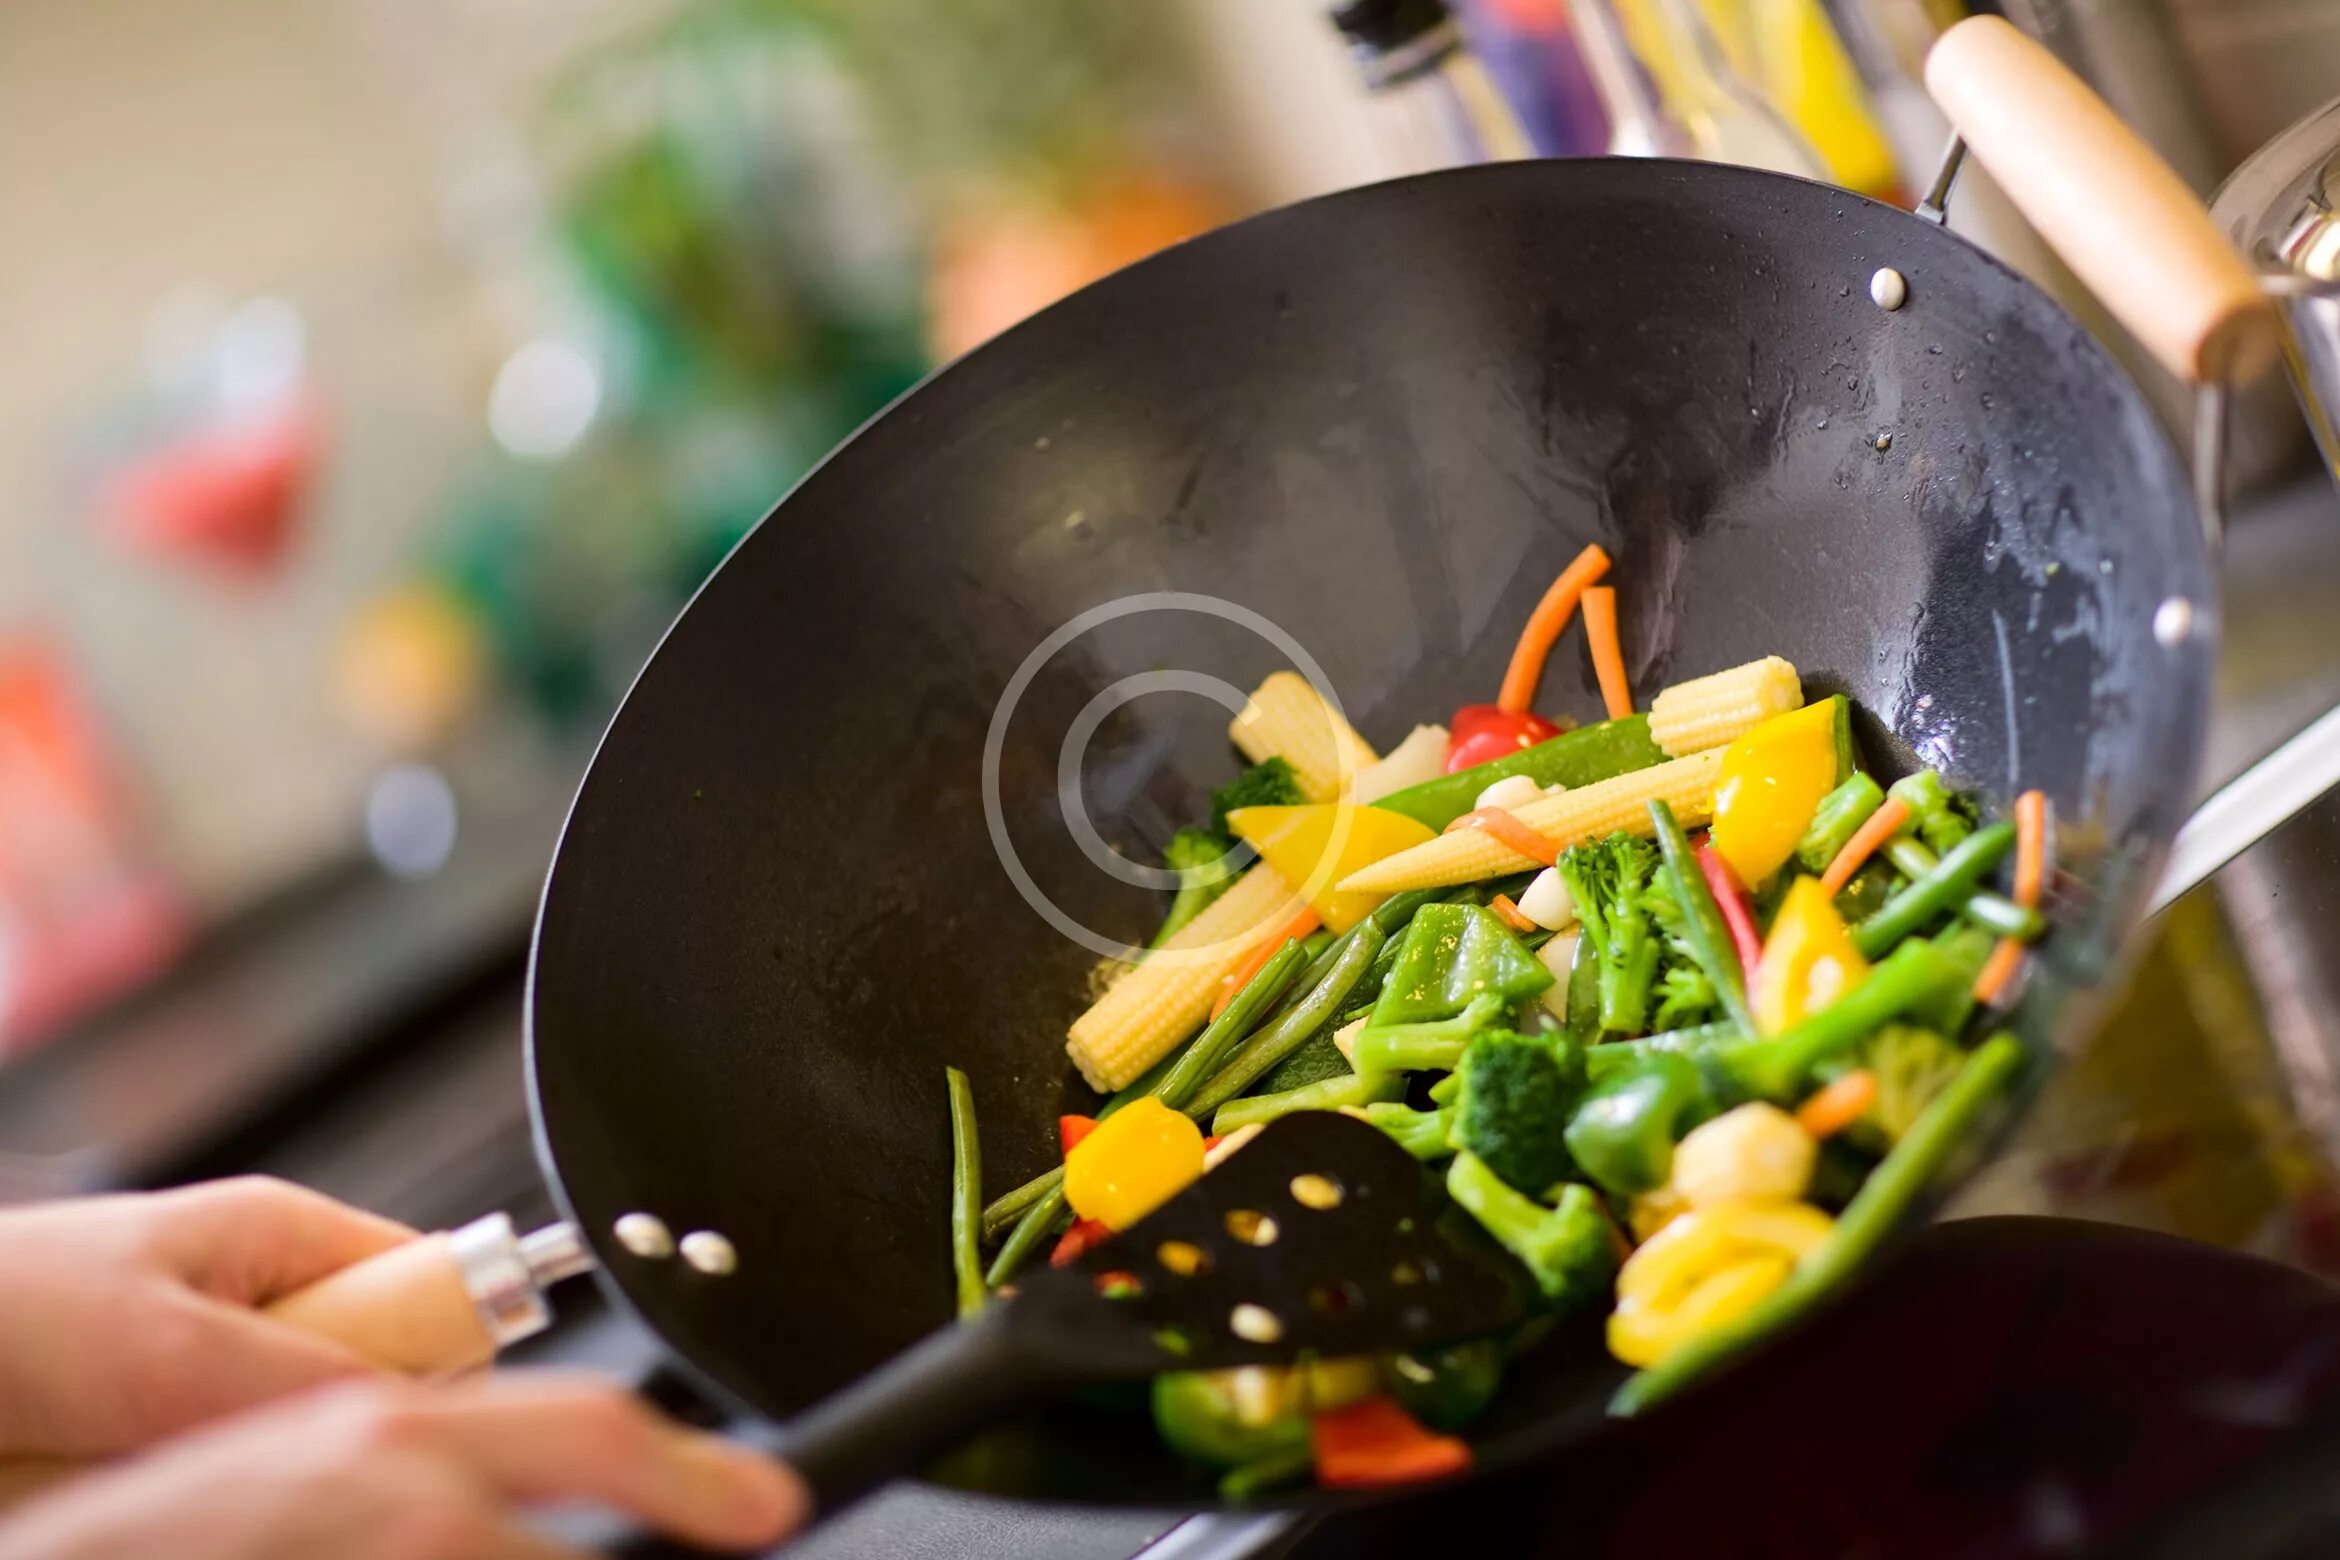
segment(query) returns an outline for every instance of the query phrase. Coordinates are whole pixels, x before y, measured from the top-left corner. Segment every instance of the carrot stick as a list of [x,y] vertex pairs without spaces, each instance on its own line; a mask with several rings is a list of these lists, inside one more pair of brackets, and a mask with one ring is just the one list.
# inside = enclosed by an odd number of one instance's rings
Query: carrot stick
[[1582,605],[1589,650],[1608,716],[1614,721],[1633,714],[1633,706],[1619,636],[1614,588],[1602,586],[1585,590]]
[[[2047,808],[2044,793],[2035,789],[2020,794],[2013,806],[2017,834],[2013,897],[2025,909],[2036,909],[2042,894],[2046,871]],[[1973,990],[1977,1002],[1995,1004],[2022,963],[2025,947],[2017,939],[2001,938],[1978,975]]]
[[1496,702],[1500,708],[1515,713],[1526,712],[1532,705],[1548,655],[1572,617],[1583,593],[1607,572],[1611,560],[1605,550],[1595,543],[1586,547],[1558,576],[1533,611],[1515,647]]
[[1468,813],[1450,823],[1443,832],[1453,832],[1466,828],[1477,828],[1489,834],[1511,849],[1546,866],[1555,865],[1563,847],[1556,841],[1520,821],[1505,809],[1490,807]]
[[1804,1102],[1795,1113],[1798,1124],[1814,1139],[1824,1139],[1846,1129],[1867,1110],[1876,1097],[1878,1087],[1875,1075],[1867,1069],[1855,1069],[1834,1079]]
[[1985,1004],[1994,1004],[2022,963],[2025,950],[2021,942],[2012,938],[2000,938],[1979,974],[1973,988],[1974,999]]
[[1909,816],[1910,808],[1901,798],[1889,796],[1847,841],[1822,874],[1823,887],[1832,897],[1843,890],[1864,863],[1896,833]]
[[2018,795],[2013,808],[2017,829],[2016,859],[2014,873],[2013,897],[2023,908],[2037,908],[2044,887],[2046,847],[2046,799],[2041,791],[2034,789]]
[[1281,929],[1261,941],[1221,982],[1210,1013],[1213,1021],[1221,1015],[1234,998],[1284,945],[1289,940],[1306,938],[1320,926],[1319,914],[1313,909],[1308,908],[1301,911]]
[[1524,933],[1531,933],[1542,929],[1538,924],[1524,914],[1509,895],[1498,893],[1489,901],[1489,908],[1515,930]]

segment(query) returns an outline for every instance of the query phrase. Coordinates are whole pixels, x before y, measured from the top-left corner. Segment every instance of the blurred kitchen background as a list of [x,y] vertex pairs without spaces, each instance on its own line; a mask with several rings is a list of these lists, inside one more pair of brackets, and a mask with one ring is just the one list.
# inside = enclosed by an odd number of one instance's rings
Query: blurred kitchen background
[[[1160,0],[10,0],[0,20],[0,858],[0,1200],[270,1167],[424,1224],[550,1211],[528,1155],[518,1045],[527,924],[569,791],[630,676],[694,586],[812,462],[930,368],[1111,268],[1262,207],[1439,164],[1510,155],[1671,154],[1777,166],[1908,206],[1924,194],[1947,135],[1915,77],[1951,0],[1452,0]],[[1973,1204],[2085,1212],[2193,1234],[2340,1273],[2340,902],[2330,888],[2340,824],[2327,804],[2168,916],[2132,1003]],[[2206,197],[2256,148],[2340,89],[2340,7],[2327,0],[2009,0],[2006,10],[2092,80]],[[2340,511],[2288,392],[2274,382],[2237,407],[2227,654],[2210,784],[2340,699],[2328,617],[2340,593]],[[1970,168],[1951,221],[2099,319]],[[2129,352],[2180,429],[2188,401]]]

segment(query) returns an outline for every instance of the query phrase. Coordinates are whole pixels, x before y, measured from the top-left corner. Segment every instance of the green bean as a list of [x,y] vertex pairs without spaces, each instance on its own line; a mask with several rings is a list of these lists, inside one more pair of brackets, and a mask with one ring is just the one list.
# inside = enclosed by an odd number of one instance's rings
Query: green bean
[[1752,1033],[1733,1023],[1718,1022],[1663,1032],[1637,1040],[1608,1041],[1584,1048],[1588,1082],[1597,1083],[1611,1075],[1636,1069],[1650,1056],[1669,1052],[1697,1057],[1713,1050],[1748,1041]]
[[1713,985],[1727,1015],[1742,1029],[1752,1034],[1756,1028],[1745,990],[1744,977],[1732,937],[1696,857],[1668,802],[1655,797],[1648,804],[1671,893],[1684,914],[1684,933],[1694,961]]
[[1847,1049],[1888,1022],[1933,999],[1945,986],[1958,981],[1960,970],[1925,938],[1908,938],[1861,981],[1829,1005],[1775,1036],[1724,1048],[1717,1053],[1725,1069],[1752,1092],[1775,1101],[1788,1099],[1818,1062]]
[[1841,1288],[1874,1253],[1924,1191],[1988,1105],[2015,1079],[2024,1062],[2022,1047],[2011,1037],[2000,1033],[1982,1044],[1861,1187],[1824,1241],[1797,1266],[1783,1285],[1740,1317],[1699,1336],[1629,1379],[1610,1402],[1611,1413],[1627,1417],[1669,1397],[1721,1360],[1786,1323]]
[[[1151,1093],[1175,1107],[1213,1067],[1227,1047],[1243,1036],[1268,1005],[1296,984],[1292,973],[1306,960],[1297,942],[1288,941],[1231,1000],[1226,1009],[1184,1048],[1165,1057],[1133,1084],[1113,1096],[1098,1113],[1101,1120],[1135,1099]],[[1063,1170],[1060,1164],[994,1201],[983,1212],[985,1237],[994,1237],[1062,1183]]]
[[1059,1168],[1057,1181],[1027,1209],[996,1255],[985,1279],[988,1286],[996,1289],[1010,1280],[1037,1246],[1069,1219]]
[[1218,1109],[1209,1128],[1213,1134],[1224,1135],[1246,1125],[1269,1122],[1291,1113],[1310,1110],[1325,1111],[1394,1100],[1404,1092],[1404,1078],[1395,1074],[1361,1075],[1353,1072],[1273,1094],[1232,1099]]
[[1187,1048],[1151,1092],[1173,1109],[1182,1106],[1197,1087],[1210,1076],[1230,1048],[1244,1036],[1265,1011],[1293,985],[1307,958],[1298,941],[1288,939]]
[[1982,879],[2016,841],[2013,822],[2003,820],[1969,836],[1942,858],[1933,871],[1917,878],[1851,931],[1853,944],[1865,958],[1876,959],[1941,915],[1958,910]]
[[1060,1164],[991,1202],[982,1213],[985,1238],[991,1238],[1016,1221],[1034,1205],[1061,1186],[1063,1169]]
[[952,1130],[953,1164],[951,1236],[959,1315],[968,1316],[981,1309],[988,1295],[979,1250],[981,1219],[981,1158],[974,1103],[967,1074],[954,1066],[945,1068]]
[[[1959,908],[1964,918],[1998,935],[2012,937],[2025,942],[2035,941],[2046,930],[2043,916],[1989,890],[1977,890]],[[1899,835],[1885,845],[1885,854],[1894,867],[1913,880],[1921,879],[1937,868],[1940,858],[1919,840]]]
[[1351,990],[1359,983],[1386,939],[1370,916],[1345,935],[1340,955],[1315,990],[1249,1039],[1184,1107],[1189,1115],[1199,1119],[1237,1095],[1339,1013]]

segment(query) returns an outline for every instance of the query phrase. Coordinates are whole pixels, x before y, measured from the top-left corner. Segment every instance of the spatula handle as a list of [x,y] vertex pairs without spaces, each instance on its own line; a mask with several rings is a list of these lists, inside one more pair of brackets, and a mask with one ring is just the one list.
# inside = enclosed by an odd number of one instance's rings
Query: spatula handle
[[986,1311],[938,1331],[790,1421],[772,1440],[769,1448],[796,1468],[814,1490],[816,1509],[828,1513],[843,1507],[962,1435],[1053,1384],[1014,1341],[997,1311]]

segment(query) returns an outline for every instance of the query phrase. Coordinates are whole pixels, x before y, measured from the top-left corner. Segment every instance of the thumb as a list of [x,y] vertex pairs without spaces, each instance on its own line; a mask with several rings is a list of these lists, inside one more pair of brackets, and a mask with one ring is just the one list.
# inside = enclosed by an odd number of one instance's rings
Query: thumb
[[169,1270],[197,1291],[233,1305],[260,1306],[416,1237],[414,1230],[288,1182],[256,1176],[207,1183],[155,1195],[149,1209],[157,1225],[152,1248]]

